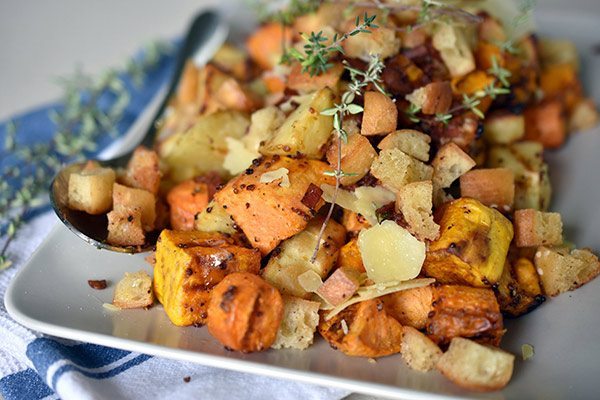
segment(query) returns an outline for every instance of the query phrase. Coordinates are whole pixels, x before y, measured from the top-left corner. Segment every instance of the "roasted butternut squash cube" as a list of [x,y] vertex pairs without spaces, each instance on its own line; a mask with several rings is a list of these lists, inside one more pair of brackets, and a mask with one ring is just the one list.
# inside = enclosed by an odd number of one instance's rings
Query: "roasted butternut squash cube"
[[207,319],[208,302],[211,289],[227,275],[234,272],[246,272],[257,274],[260,268],[260,254],[257,250],[249,249],[237,245],[231,237],[221,234],[190,231],[176,231],[164,230],[161,234],[157,243],[156,258],[156,264],[154,270],[154,291],[170,319],[175,325],[182,326],[205,323]]
[[440,220],[440,237],[430,244],[423,268],[426,275],[436,278],[440,283],[453,283],[469,285],[477,287],[489,287],[498,281],[502,273],[510,244],[513,237],[513,228],[511,222],[499,212],[484,205],[475,199],[461,198],[448,204]]
[[507,262],[502,275],[497,285],[496,294],[500,308],[503,314],[512,317],[517,317],[531,311],[544,302],[545,298],[542,293],[537,272],[532,262],[526,258],[519,258],[513,263]]
[[426,324],[426,333],[433,341],[442,346],[449,344],[452,339],[456,337],[470,338],[482,344],[487,344],[498,346],[504,333],[503,319],[493,290],[485,288],[476,288],[458,285],[442,285],[433,289],[433,309]]
[[354,238],[344,245],[340,250],[337,263],[338,267],[344,267],[353,269],[358,272],[362,273],[366,272],[356,238]]
[[[323,174],[331,168],[324,162],[313,160],[273,156],[258,161],[244,173],[233,179],[221,190],[215,194],[216,203],[220,204],[232,217],[237,225],[244,233],[253,247],[258,248],[264,256],[272,251],[282,240],[286,239],[303,230],[318,209],[312,209],[301,202],[304,197],[311,183],[317,186],[334,183],[334,178]],[[261,183],[261,178],[265,173],[283,168],[288,170],[289,185],[280,185],[282,180],[278,179],[268,183]]]

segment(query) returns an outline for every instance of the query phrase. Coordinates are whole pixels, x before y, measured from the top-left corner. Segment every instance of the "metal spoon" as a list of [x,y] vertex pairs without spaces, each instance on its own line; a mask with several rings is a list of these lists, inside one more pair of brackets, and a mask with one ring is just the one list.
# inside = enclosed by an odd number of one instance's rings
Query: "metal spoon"
[[[177,89],[185,63],[189,59],[194,59],[195,63],[199,65],[207,61],[227,38],[228,27],[223,21],[221,16],[213,11],[205,11],[196,16],[190,26],[176,60],[174,73],[164,98],[143,138],[139,139],[136,143],[151,148],[157,132],[157,127],[155,123],[163,114],[172,95]],[[106,240],[108,233],[108,220],[106,215],[91,215],[81,211],[72,210],[68,208],[68,180],[71,173],[82,169],[86,162],[67,165],[55,177],[50,186],[50,199],[52,207],[61,221],[74,233],[83,240],[99,249],[105,249],[118,252],[131,253],[137,253],[151,250],[156,242],[159,232],[151,232],[146,234],[146,243],[141,246],[121,246],[108,244]],[[115,158],[107,160],[96,160],[103,167],[118,168],[126,166],[136,145],[129,149],[129,151]]]

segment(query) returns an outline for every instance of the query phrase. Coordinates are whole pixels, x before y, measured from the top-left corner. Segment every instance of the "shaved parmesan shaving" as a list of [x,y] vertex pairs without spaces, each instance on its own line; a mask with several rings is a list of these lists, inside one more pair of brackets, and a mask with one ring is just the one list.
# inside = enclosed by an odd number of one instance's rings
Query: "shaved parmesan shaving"
[[298,276],[298,282],[303,289],[308,292],[315,293],[322,284],[323,283],[321,278],[314,270],[310,270],[305,272]]
[[345,320],[343,318],[341,321],[341,327],[344,334],[347,335],[349,332],[348,326]]
[[242,141],[229,137],[225,138],[228,150],[223,163],[224,168],[233,175],[236,175],[242,172],[251,165],[252,161],[262,156],[258,152],[249,150]]
[[[335,198],[335,203],[341,207],[360,214],[372,225],[378,224],[376,213],[378,208],[395,201],[396,194],[382,187],[378,186],[376,187],[359,187],[353,192],[341,189],[339,189]],[[329,185],[320,185],[323,192],[322,198],[326,201],[332,203],[335,191],[335,186]]]
[[289,172],[288,168],[279,168],[279,169],[267,172],[261,175],[260,179],[260,183],[270,183],[276,180],[281,179],[279,186],[285,188],[290,187],[290,182],[288,174]]
[[[402,282],[391,282],[387,284],[382,284],[382,283],[360,288],[355,295],[341,304],[335,307],[325,316],[325,320],[329,320],[348,307],[359,302],[369,300],[400,291],[405,290],[427,286],[433,283],[436,279],[426,278],[420,278]],[[386,287],[382,287],[382,285],[386,285]]]

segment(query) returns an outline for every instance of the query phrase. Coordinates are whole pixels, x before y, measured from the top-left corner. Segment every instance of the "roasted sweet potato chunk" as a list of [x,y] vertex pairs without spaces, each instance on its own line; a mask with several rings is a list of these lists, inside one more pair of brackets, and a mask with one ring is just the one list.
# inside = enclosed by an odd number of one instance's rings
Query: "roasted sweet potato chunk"
[[282,24],[276,23],[269,23],[256,30],[249,38],[246,43],[250,57],[262,68],[267,70],[272,68],[279,63],[282,53],[282,43],[288,43],[291,39],[291,30],[285,28]]
[[329,320],[322,319],[318,328],[320,333],[329,343],[333,347],[350,356],[375,357],[380,357],[400,352],[402,339],[402,326],[386,312],[381,299],[374,299],[355,304],[347,308]]
[[394,318],[404,326],[410,326],[421,330],[425,327],[429,314],[432,310],[432,286],[425,286],[425,287],[410,289],[396,292],[388,295],[383,298],[385,303],[386,311]]
[[547,148],[558,148],[563,144],[566,138],[566,121],[562,104],[557,100],[548,101],[527,109],[525,112],[525,139],[537,141],[541,143]]
[[258,276],[250,273],[239,272],[227,276],[215,287],[210,297],[208,325],[209,332],[224,345],[232,349],[244,352],[261,351],[269,348],[274,342],[284,313],[284,302],[279,292]]
[[457,285],[444,285],[433,288],[433,309],[426,324],[426,333],[433,341],[441,345],[448,345],[453,338],[458,337],[470,338],[480,343],[498,346],[505,331],[503,327],[503,321],[499,306],[494,293],[491,289],[479,288]]
[[170,208],[170,219],[171,227],[176,230],[194,230],[195,216],[205,210],[209,202],[212,198],[216,190],[216,186],[220,183],[220,179],[217,174],[204,177],[200,176],[180,183],[170,190],[167,196],[167,202]]

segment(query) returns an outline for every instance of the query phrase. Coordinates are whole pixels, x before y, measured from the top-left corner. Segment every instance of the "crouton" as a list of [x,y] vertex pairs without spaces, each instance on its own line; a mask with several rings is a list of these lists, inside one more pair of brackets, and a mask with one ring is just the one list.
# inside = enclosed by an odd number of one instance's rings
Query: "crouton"
[[430,313],[433,309],[432,305],[433,299],[432,286],[425,286],[396,292],[383,297],[386,310],[389,314],[404,326],[410,326],[420,330],[425,328]]
[[112,211],[107,214],[108,222],[108,231],[107,242],[115,245],[130,246],[143,245],[145,242],[145,234],[142,225],[142,214],[139,208],[134,208],[128,209],[124,208],[120,208]]
[[569,132],[578,132],[590,129],[596,126],[599,120],[599,115],[593,100],[588,97],[577,102],[571,111],[568,121],[568,128]]
[[68,204],[69,208],[86,212],[86,213],[95,215],[104,213],[110,210],[112,205],[112,191],[116,176],[114,171],[109,168],[98,168],[85,169],[70,174],[68,184]]
[[440,24],[437,28],[432,37],[432,44],[435,49],[439,51],[441,57],[453,78],[465,75],[475,69],[475,61],[466,36],[460,27],[448,24]]
[[156,197],[151,193],[142,189],[131,188],[115,183],[113,186],[113,208],[115,211],[126,210],[139,209],[141,213],[142,226],[146,232],[153,230],[156,217]]
[[505,331],[503,324],[503,320],[497,300],[493,290],[485,288],[476,288],[458,285],[443,285],[438,287],[434,287],[432,300],[433,310],[430,314],[426,324],[426,332],[429,338],[440,345],[446,345],[455,337],[471,338],[480,343],[498,346]]
[[[221,190],[215,194],[216,203],[220,204],[232,217],[240,229],[244,232],[252,246],[259,249],[264,256],[275,248],[282,240],[286,239],[303,230],[316,211],[303,204],[302,200],[311,183],[317,186],[334,183],[334,178],[323,174],[331,168],[321,161],[274,156],[258,161],[244,173],[233,179]],[[261,177],[264,173],[276,170],[284,167],[288,170],[289,186],[280,186],[281,180],[276,180],[269,183],[261,183]]]
[[585,284],[600,274],[600,263],[597,257],[588,250],[569,250],[565,248],[551,248],[542,246],[537,251],[534,258],[535,265],[539,274],[545,293],[551,296],[556,296],[564,292],[573,290]]
[[143,269],[135,273],[128,273],[126,272],[124,276],[116,285],[113,300],[113,305],[122,309],[143,308],[152,306],[154,302],[154,296],[152,288],[152,279]]
[[557,100],[551,100],[526,109],[524,114],[525,118],[525,140],[532,140],[540,142],[545,148],[558,148],[563,144],[566,138],[566,122],[563,113],[564,112],[562,104]]
[[157,153],[144,147],[140,146],[134,152],[128,163],[126,173],[123,179],[123,183],[127,186],[134,188],[146,190],[154,195],[157,195],[159,189],[161,176],[159,168],[159,159]]
[[422,372],[426,372],[435,369],[436,365],[443,353],[439,347],[425,335],[416,329],[410,326],[403,326],[402,346],[401,354],[403,359],[410,368]]
[[334,271],[320,287],[317,291],[317,294],[327,301],[330,305],[336,306],[348,299],[357,291],[360,285],[360,281],[359,272],[355,270],[357,269],[340,267]]
[[518,247],[549,246],[555,246],[563,243],[562,230],[563,226],[560,214],[543,212],[531,209],[516,210],[514,217],[515,240]]
[[320,303],[291,296],[283,296],[284,306],[283,318],[279,327],[275,341],[271,347],[277,349],[286,348],[290,348],[302,350],[308,348],[313,342],[314,336],[319,320],[319,312]]
[[288,78],[287,85],[290,89],[298,91],[300,93],[308,93],[317,91],[326,87],[336,90],[339,81],[344,69],[343,65],[338,63],[333,66],[326,71],[318,75],[311,76],[309,72],[302,72],[302,67],[299,63],[295,63],[292,67]]
[[396,147],[388,150],[382,150],[373,162],[371,166],[371,174],[381,181],[382,185],[386,188],[392,191],[397,192],[408,183],[421,181],[432,180],[433,168],[416,159],[412,158]]
[[208,302],[212,288],[222,280],[225,276],[234,272],[249,272],[256,275],[260,269],[260,254],[257,250],[249,249],[239,246],[234,239],[229,236],[217,233],[190,232],[163,230],[157,242],[156,263],[154,270],[154,288],[156,296],[163,306],[170,320],[177,326],[186,326],[194,324],[205,324],[207,319]]
[[339,250],[343,245],[345,237],[345,230],[341,225],[332,220],[328,222],[324,232],[317,256],[314,262],[310,261],[316,247],[318,236],[323,223],[323,218],[316,218],[309,223],[306,229],[283,242],[277,251],[271,257],[267,265],[262,272],[264,279],[280,290],[282,293],[304,298],[310,298],[312,293],[308,292],[299,281],[298,277],[308,271],[314,271],[322,280],[328,275],[337,260]]
[[[369,171],[373,161],[376,157],[377,153],[367,138],[359,133],[348,134],[347,142],[342,141],[341,150],[341,169],[349,175],[340,178],[341,185],[350,185],[356,183],[366,175]],[[328,149],[326,155],[327,160],[334,170],[337,168],[338,156],[338,141],[334,140]]]
[[426,115],[445,114],[449,109],[452,103],[453,97],[452,89],[449,82],[432,82],[415,90],[404,98],[419,108],[422,113]]
[[388,97],[380,92],[372,91],[367,91],[364,95],[364,109],[361,130],[361,134],[366,136],[386,134],[395,131],[397,127],[398,111],[394,102]]
[[432,162],[433,170],[433,182],[434,190],[437,188],[448,188],[457,179],[462,175],[476,166],[476,162],[456,144],[451,141],[440,148]]
[[362,273],[366,272],[365,268],[363,264],[359,248],[358,247],[357,240],[358,239],[354,238],[344,245],[340,250],[337,262],[338,267],[340,268],[344,267],[348,269],[353,269],[358,272]]
[[513,372],[515,356],[497,348],[482,345],[464,338],[453,338],[449,348],[440,358],[436,367],[441,373],[453,382],[462,387],[470,390],[485,391],[499,390],[506,386],[510,380]]
[[493,144],[508,144],[521,140],[525,134],[525,118],[522,114],[518,115],[510,113],[499,113],[497,112],[487,116],[484,122],[484,131],[483,135],[486,141]]
[[[400,48],[400,41],[396,36],[396,31],[393,29],[380,26],[375,29],[371,29],[371,33],[367,35],[354,35],[343,41],[342,45],[346,56],[350,58],[359,58],[367,61],[372,54],[377,54],[382,60],[398,53]],[[352,20],[346,24],[346,32],[354,28],[354,17]]]
[[496,168],[494,169],[476,169],[467,172],[460,177],[460,188],[462,197],[470,197],[478,200],[485,205],[499,210],[505,213],[513,209],[515,191],[514,174],[512,170],[505,168]]
[[378,145],[379,150],[387,150],[395,148],[399,149],[408,155],[417,159],[423,162],[429,161],[429,157],[431,137],[428,135],[415,130],[407,129],[402,129],[386,135]]
[[401,212],[408,225],[408,230],[414,235],[421,240],[436,240],[439,234],[439,226],[434,222],[432,214],[432,205],[433,187],[431,181],[423,181],[407,184],[398,191],[396,199],[396,210]]
[[281,23],[269,23],[257,29],[248,39],[246,44],[250,57],[262,68],[268,70],[279,64],[282,54],[283,48],[282,43],[290,44],[292,34],[290,29],[286,29]]

